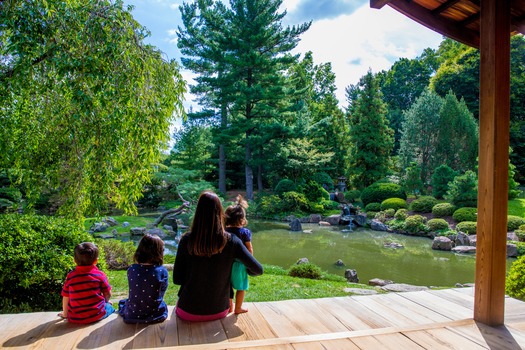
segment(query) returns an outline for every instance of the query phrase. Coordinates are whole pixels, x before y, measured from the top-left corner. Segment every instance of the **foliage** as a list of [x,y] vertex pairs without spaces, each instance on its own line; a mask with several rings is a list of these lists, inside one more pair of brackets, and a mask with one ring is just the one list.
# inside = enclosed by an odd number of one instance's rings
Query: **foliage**
[[439,218],[436,218],[428,220],[427,225],[431,231],[436,231],[447,230],[449,229],[449,225],[447,221],[443,219]]
[[280,197],[276,195],[266,195],[256,198],[256,204],[258,201],[257,209],[257,213],[264,217],[271,217],[281,213],[281,203],[282,201]]
[[432,212],[433,207],[438,203],[437,199],[431,196],[423,196],[419,198],[414,200],[410,203],[410,208],[415,212],[425,213],[429,213]]
[[456,176],[453,181],[449,185],[449,189],[444,197],[445,199],[459,208],[464,207],[473,207],[477,206],[477,198],[478,182],[476,173],[472,171],[468,170],[462,175]]
[[442,198],[447,193],[449,184],[459,174],[446,164],[442,164],[435,169],[432,175],[431,179],[432,193],[435,198]]
[[75,267],[73,256],[73,248],[81,242],[93,240],[77,222],[56,217],[10,214],[8,215],[0,215],[0,293],[4,302],[15,308],[29,306],[27,311],[56,310],[61,309],[61,299],[60,292],[67,273]]
[[324,172],[316,172],[312,177],[312,178],[316,183],[320,185],[328,191],[333,191],[334,189],[334,184],[332,179],[328,173]]
[[374,216],[379,212],[375,211],[366,211],[366,216],[368,219],[372,219],[376,217]]
[[438,203],[432,208],[432,212],[434,216],[439,218],[447,216],[452,216],[456,210],[456,208],[453,204],[447,203]]
[[453,219],[458,222],[469,221],[477,221],[477,208],[471,207],[464,207],[456,210],[453,214]]
[[85,2],[49,0],[30,2],[12,1],[0,11],[0,42],[6,44],[0,46],[0,116],[2,123],[0,133],[0,169],[10,169],[10,175],[23,189],[32,207],[43,191],[57,191],[59,215],[80,219],[85,215],[102,213],[112,204],[128,213],[136,213],[135,203],[153,171],[152,165],[157,163],[169,140],[169,127],[175,118],[183,115],[182,97],[186,87],[175,60],[165,61],[160,50],[143,42],[149,32],[135,21],[121,0],[113,1],[106,0]]
[[472,235],[476,234],[477,226],[477,222],[475,221],[462,221],[456,225],[456,230],[460,232],[463,232],[469,235],[474,234]]
[[426,223],[426,218],[420,215],[411,215],[411,216],[406,217],[405,222],[403,227],[406,232],[413,234],[417,234],[422,232],[426,232],[429,228],[425,225]]
[[399,198],[388,198],[381,202],[380,210],[392,209],[396,210],[404,208],[404,209],[408,208],[407,204],[405,199]]
[[377,212],[381,210],[381,203],[374,202],[367,204],[365,207],[365,211],[367,212],[372,211]]
[[328,200],[330,199],[330,195],[321,185],[314,181],[309,181],[304,187],[302,192],[304,193],[308,201],[313,202],[318,202],[322,200]]
[[100,239],[96,241],[99,249],[104,251],[104,256],[106,264],[108,269],[113,270],[125,270],[134,263],[134,256],[136,249],[135,245],[132,241],[124,242],[114,239],[104,240],[106,239]]
[[393,218],[396,212],[397,211],[393,208],[391,208],[383,210],[386,216],[386,217],[391,218]]
[[508,215],[507,218],[507,231],[513,231],[517,229],[522,225],[525,224],[525,219],[521,217],[512,215]]
[[[525,226],[524,228],[523,225],[519,227],[521,228],[514,231],[518,238],[520,242],[525,242]],[[523,227],[523,230],[522,228]]]
[[282,201],[280,206],[281,212],[288,212],[307,211],[309,207],[309,203],[304,194],[292,191],[286,192],[282,195]]
[[400,221],[404,221],[408,217],[408,213],[407,209],[399,209],[395,212],[394,217],[395,219]]
[[14,203],[16,203],[20,202],[22,198],[22,194],[18,188],[13,188],[3,187],[5,188],[0,188],[0,198],[6,199]]
[[[359,91],[357,99],[351,103],[354,105],[349,109],[350,131],[350,139],[352,146],[350,158],[351,162],[349,171],[352,182],[355,187],[360,188],[366,187],[379,180],[387,175],[390,155],[394,144],[393,131],[388,125],[388,121],[386,118],[386,106],[382,99],[377,79],[375,79],[371,71],[369,71],[361,80],[359,84]],[[379,202],[385,198],[380,198]]]
[[406,199],[406,194],[400,185],[392,183],[377,182],[364,189],[361,194],[361,199],[365,207],[368,203],[375,202],[381,203],[384,200],[390,198],[397,198]]
[[407,192],[414,194],[417,198],[419,194],[423,192],[424,185],[421,179],[421,167],[415,162],[411,162],[410,165],[406,169],[405,175],[403,179],[403,186]]
[[[518,198],[522,192],[518,187],[519,187],[519,183],[515,181],[515,171],[516,167],[512,164],[510,159],[509,159],[508,170],[508,199],[510,200]],[[509,153],[509,157],[513,154],[511,149]]]
[[294,277],[306,278],[311,279],[320,279],[322,275],[321,269],[317,265],[310,263],[302,263],[293,265],[289,268],[288,275]]
[[506,278],[506,293],[510,296],[521,300],[525,300],[525,255],[518,258],[512,264]]
[[283,179],[279,181],[279,182],[276,186],[273,192],[279,196],[281,196],[286,192],[294,191],[298,190],[296,185],[292,180],[288,179]]
[[345,200],[351,203],[353,203],[357,201],[357,199],[359,199],[361,195],[361,191],[357,190],[351,190],[344,192],[344,196]]

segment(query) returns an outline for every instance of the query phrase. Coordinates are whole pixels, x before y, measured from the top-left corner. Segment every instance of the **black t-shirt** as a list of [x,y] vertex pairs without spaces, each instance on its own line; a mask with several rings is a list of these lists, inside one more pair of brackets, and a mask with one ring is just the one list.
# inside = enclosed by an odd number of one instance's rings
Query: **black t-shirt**
[[211,315],[219,313],[229,308],[231,270],[234,260],[238,258],[246,267],[249,275],[259,275],[263,273],[263,269],[261,265],[253,256],[238,237],[231,235],[222,252],[206,258],[188,254],[188,233],[180,239],[173,271],[173,283],[180,285],[178,307],[188,313],[196,315]]

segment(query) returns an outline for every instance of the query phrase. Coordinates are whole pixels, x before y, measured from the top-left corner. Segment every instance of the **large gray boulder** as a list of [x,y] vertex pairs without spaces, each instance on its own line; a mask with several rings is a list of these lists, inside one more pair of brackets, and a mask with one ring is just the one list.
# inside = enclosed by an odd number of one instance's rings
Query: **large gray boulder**
[[452,247],[452,251],[456,253],[465,254],[472,254],[476,253],[476,247],[474,246],[457,246],[453,248]]
[[311,214],[309,217],[309,222],[312,223],[318,223],[320,222],[322,218],[320,214]]
[[348,282],[354,283],[358,283],[359,281],[358,274],[357,276],[357,271],[354,269],[349,269],[345,270],[345,278],[346,278]]
[[329,216],[324,219],[324,221],[328,222],[330,225],[334,226],[339,225],[339,222],[341,218],[341,215],[339,214],[336,214]]
[[432,249],[435,250],[451,251],[454,245],[453,241],[448,238],[448,237],[443,236],[439,236],[434,238],[432,245]]
[[470,239],[468,235],[462,232],[458,232],[458,233],[455,238],[454,241],[455,246],[467,246],[471,245],[470,243]]
[[507,235],[507,240],[514,241],[519,241],[519,239],[515,232],[508,232]]
[[134,227],[130,229],[130,231],[131,235],[136,236],[143,236],[146,232],[147,229],[144,227]]
[[291,231],[298,232],[302,231],[302,227],[301,222],[299,219],[295,218],[289,223],[290,229]]
[[370,223],[370,227],[372,230],[379,231],[386,231],[388,230],[388,226],[380,221],[375,219],[372,219]]
[[397,283],[391,283],[393,284],[388,284],[380,288],[386,291],[393,292],[404,292],[421,291],[428,290],[429,288],[425,286],[416,286],[407,284]]
[[369,280],[368,284],[371,286],[386,286],[384,285],[395,283],[391,280],[385,280],[377,278],[372,278],[374,279]]
[[507,243],[507,257],[517,257],[518,255],[518,250],[516,245],[515,244]]

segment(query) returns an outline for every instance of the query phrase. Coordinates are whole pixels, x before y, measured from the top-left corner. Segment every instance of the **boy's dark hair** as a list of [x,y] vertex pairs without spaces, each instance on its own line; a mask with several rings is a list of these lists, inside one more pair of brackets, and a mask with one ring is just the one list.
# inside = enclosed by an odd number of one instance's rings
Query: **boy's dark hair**
[[160,237],[156,235],[146,234],[141,238],[136,251],[134,257],[135,262],[140,263],[146,263],[156,265],[163,265],[164,243]]
[[246,208],[249,206],[242,196],[243,195],[237,195],[235,204],[228,206],[225,211],[225,226],[236,227],[243,226],[247,225],[246,214]]
[[77,245],[74,250],[74,259],[77,265],[82,266],[86,266],[93,265],[97,261],[99,254],[99,250],[97,246],[93,243],[89,242],[84,242]]

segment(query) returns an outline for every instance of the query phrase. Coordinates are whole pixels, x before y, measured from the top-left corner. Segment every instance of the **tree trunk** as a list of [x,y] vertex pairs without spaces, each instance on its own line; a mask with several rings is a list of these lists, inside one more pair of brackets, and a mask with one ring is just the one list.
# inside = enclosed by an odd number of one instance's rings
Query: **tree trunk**
[[[250,145],[247,140],[247,142],[245,146],[245,166],[246,188],[246,199],[251,200],[253,200],[253,170],[250,164],[251,158],[251,149]],[[247,139],[248,141],[248,136]]]
[[261,192],[263,191],[263,186],[262,169],[262,164],[259,164],[258,167],[257,177],[258,191]]
[[[219,192],[225,195],[227,190],[226,187],[226,147],[222,142],[219,146],[219,175],[218,188]],[[223,102],[221,105],[221,134],[226,130],[227,126],[227,113],[226,104]]]

